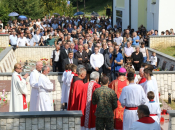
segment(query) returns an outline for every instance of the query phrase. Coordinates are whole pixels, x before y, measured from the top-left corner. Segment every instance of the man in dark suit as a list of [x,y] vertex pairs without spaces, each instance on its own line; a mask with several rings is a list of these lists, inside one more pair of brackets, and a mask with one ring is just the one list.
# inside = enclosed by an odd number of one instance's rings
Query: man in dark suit
[[[64,46],[64,49],[62,49],[60,54],[61,62],[62,64],[64,60],[64,59],[68,58],[68,54],[69,50],[68,52],[69,46],[70,45],[66,43]],[[61,68],[62,72],[64,71],[63,68],[64,67],[66,66],[62,66],[62,70]]]
[[83,45],[79,45],[78,47],[78,51],[76,52],[74,57],[76,57],[74,58],[78,60],[78,64],[84,65],[86,68],[86,65],[88,61],[88,54],[84,51],[83,50]]
[[92,41],[88,41],[88,42],[89,51],[90,49],[93,54],[94,52],[94,47]]
[[109,81],[111,81],[111,64],[110,60],[111,60],[114,48],[111,46],[110,46],[108,50],[110,51],[104,55],[104,71],[103,71],[106,76],[109,77]]
[[78,65],[78,63],[77,59],[73,58],[73,52],[71,51],[69,51],[68,56],[68,58],[64,59],[62,63],[63,71],[65,71],[65,66],[68,64],[73,64]]

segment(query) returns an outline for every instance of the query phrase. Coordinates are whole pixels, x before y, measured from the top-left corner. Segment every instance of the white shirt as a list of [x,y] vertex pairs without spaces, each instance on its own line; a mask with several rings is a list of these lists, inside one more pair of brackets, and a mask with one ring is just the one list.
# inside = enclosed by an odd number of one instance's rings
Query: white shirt
[[28,42],[30,45],[30,46],[34,46],[34,42],[35,42],[34,38],[31,39],[27,38]]
[[28,40],[27,41],[26,37],[20,38],[22,37],[18,38],[17,42],[17,46],[25,46],[26,42],[28,46],[29,45]]
[[11,45],[16,45],[17,43],[17,39],[18,39],[16,35],[14,36],[15,35],[10,35],[10,37],[9,37]]
[[151,61],[151,65],[156,65],[157,59],[157,57],[155,56],[151,56],[150,61]]
[[131,55],[134,51],[133,47],[130,46],[128,49],[128,47],[124,47],[124,51],[127,56],[131,56]]
[[[55,49],[55,59],[52,59],[56,62],[58,62],[59,61],[60,51],[56,51]],[[53,50],[52,53],[51,58],[53,58]]]
[[90,58],[90,63],[94,69],[97,67],[99,68],[102,67],[103,63],[104,65],[104,56],[100,53],[95,54],[95,53],[91,55]]
[[37,20],[36,25],[40,25],[41,22],[38,22]]

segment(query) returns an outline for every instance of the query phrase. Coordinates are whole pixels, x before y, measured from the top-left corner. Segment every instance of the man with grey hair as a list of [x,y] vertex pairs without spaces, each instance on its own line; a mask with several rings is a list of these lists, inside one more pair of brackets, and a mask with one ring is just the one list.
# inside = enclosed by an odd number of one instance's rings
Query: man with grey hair
[[29,111],[36,111],[36,108],[38,95],[39,91],[38,93],[39,86],[38,88],[38,80],[42,70],[43,64],[41,61],[38,61],[36,64],[36,69],[33,70],[30,75],[30,80],[29,80],[31,88],[31,92],[30,103],[30,107]]
[[78,65],[77,68],[77,72],[78,76],[75,76],[74,75],[73,80],[71,84],[69,96],[68,107],[67,111],[68,110],[81,110],[80,103],[82,96],[83,87],[84,85],[83,80],[86,76],[86,70],[84,66],[82,65]]
[[141,78],[139,82],[139,84],[141,84],[145,82],[146,82],[146,78],[144,76],[144,68],[140,68],[139,73],[139,74]]
[[53,84],[49,79],[47,76],[50,71],[50,68],[48,66],[44,66],[42,69],[42,73],[39,78],[38,82],[38,86],[39,90],[38,98],[36,106],[36,111],[54,111],[53,106],[53,101],[51,92],[53,89]]
[[95,113],[96,109],[96,105],[93,105],[92,102],[92,95],[95,90],[101,86],[98,84],[99,80],[99,73],[95,71],[90,74],[90,82],[86,83],[83,87],[83,92],[82,96],[83,95],[81,99],[81,108],[83,115],[81,118],[81,125],[82,129],[95,129],[95,122],[96,118]]

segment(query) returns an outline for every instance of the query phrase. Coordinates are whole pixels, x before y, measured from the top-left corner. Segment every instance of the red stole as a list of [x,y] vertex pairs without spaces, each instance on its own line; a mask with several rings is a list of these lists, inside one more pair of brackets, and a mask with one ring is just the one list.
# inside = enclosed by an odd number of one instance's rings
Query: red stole
[[140,84],[145,82],[146,80],[146,78],[142,77],[139,83]]
[[149,117],[144,117],[138,120],[137,121],[142,123],[151,124],[155,122],[155,120],[153,118]]
[[[27,106],[26,98],[26,95],[24,94],[22,94],[23,100],[23,109],[29,108]],[[19,77],[20,81],[22,81],[22,79],[20,75],[16,75]]]

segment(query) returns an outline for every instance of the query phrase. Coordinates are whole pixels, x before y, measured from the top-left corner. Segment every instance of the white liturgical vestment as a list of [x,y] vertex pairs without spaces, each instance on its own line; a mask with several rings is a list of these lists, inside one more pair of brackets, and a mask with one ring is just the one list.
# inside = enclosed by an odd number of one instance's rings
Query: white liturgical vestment
[[38,80],[41,73],[35,69],[31,72],[30,76],[30,80],[31,92],[30,103],[30,107],[29,111],[36,111],[37,100],[39,91],[38,84]]
[[155,102],[159,103],[159,98],[158,87],[156,79],[154,76],[151,76],[151,81],[152,79],[155,89],[155,100],[154,98]]
[[[10,103],[9,108],[9,112],[19,112],[28,111],[26,99],[27,93],[28,92],[26,84],[26,80],[24,80],[22,76],[15,71],[14,71],[12,76],[11,85]],[[24,108],[25,105],[25,110]]]
[[[125,108],[124,112],[123,121],[123,130],[129,130],[130,126],[131,128],[132,123],[138,120],[137,112],[137,108],[138,106],[146,103],[146,96],[144,91],[142,87],[142,86],[139,85],[134,83],[130,83],[130,84],[122,89],[122,92],[119,98],[120,104],[121,102],[122,107],[128,107],[128,109]],[[135,110],[129,110],[129,108],[135,108]]]
[[137,122],[134,122],[130,128],[130,129],[127,130],[161,130],[160,126],[156,121],[153,123],[144,123],[136,121]]
[[[156,93],[156,89],[155,88],[152,80],[148,80],[150,81],[147,80],[146,82],[142,83],[141,85],[143,88],[146,95],[147,95],[147,93],[151,91],[155,93],[154,94]],[[147,102],[149,102],[149,99],[147,97]]]
[[53,84],[45,75],[41,74],[38,81],[39,92],[37,105],[36,110],[39,111],[51,111],[55,110],[53,108],[53,100],[51,92],[53,89]]
[[150,117],[151,117],[159,124],[160,123],[161,111],[159,103],[157,103],[154,101],[149,101],[149,102],[144,105],[147,105],[148,106],[150,113]]

